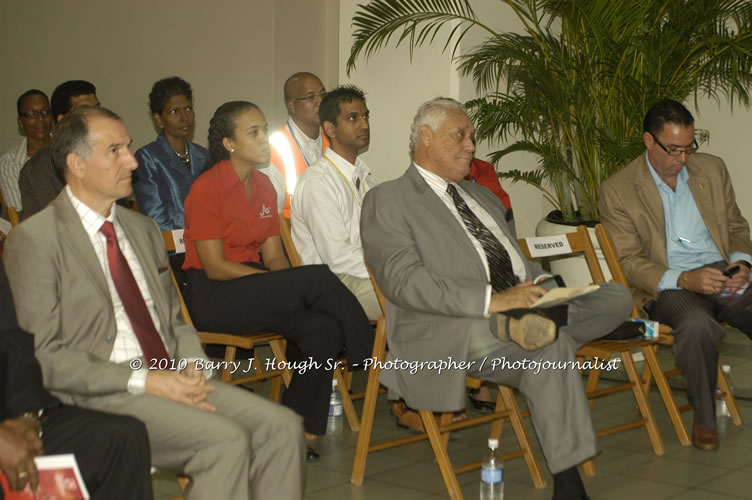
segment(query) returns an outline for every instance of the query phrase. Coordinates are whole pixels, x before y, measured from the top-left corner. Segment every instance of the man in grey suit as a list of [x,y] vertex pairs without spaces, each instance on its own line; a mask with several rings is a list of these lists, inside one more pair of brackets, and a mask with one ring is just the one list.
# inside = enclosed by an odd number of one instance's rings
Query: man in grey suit
[[[410,407],[441,412],[465,408],[465,377],[469,375],[518,388],[527,396],[533,421],[549,467],[554,476],[554,499],[587,499],[576,465],[597,453],[597,443],[579,372],[574,369],[552,369],[545,362],[572,362],[578,346],[608,333],[628,317],[632,305],[628,292],[619,285],[603,285],[599,291],[572,301],[559,315],[559,338],[539,343],[548,345],[531,350],[525,341],[545,327],[548,320],[524,310],[546,291],[531,281],[544,274],[540,266],[522,257],[513,229],[506,225],[504,207],[490,190],[462,179],[467,175],[475,148],[474,127],[463,106],[452,99],[439,98],[421,105],[413,122],[410,145],[413,163],[402,177],[375,187],[365,197],[360,225],[365,257],[387,299],[389,357],[410,362],[438,360],[472,363],[468,370],[383,370],[381,382],[404,399]],[[463,215],[468,209],[509,255],[504,266],[486,251],[481,240],[466,223]],[[516,325],[531,329],[517,339],[522,345],[505,340],[513,330],[504,311],[524,320]],[[496,286],[498,268],[512,266],[511,286]]]
[[35,333],[35,347],[47,387],[65,403],[136,416],[146,424],[155,467],[187,474],[192,478],[185,498],[302,498],[304,478],[305,450],[301,419],[290,410],[248,392],[211,380],[212,371],[203,369],[206,358],[194,329],[181,320],[179,299],[170,274],[161,234],[152,219],[115,206],[114,201],[131,194],[131,174],[138,164],[129,149],[131,140],[119,117],[107,109],[84,106],[68,113],[58,126],[52,145],[55,165],[65,177],[68,185],[48,207],[16,228],[8,238],[4,258],[16,303],[20,326]]

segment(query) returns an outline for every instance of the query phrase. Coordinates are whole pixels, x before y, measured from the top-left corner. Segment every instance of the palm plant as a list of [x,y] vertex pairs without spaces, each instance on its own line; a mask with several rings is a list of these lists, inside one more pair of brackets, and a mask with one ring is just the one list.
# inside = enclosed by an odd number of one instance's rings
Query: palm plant
[[[651,104],[668,97],[682,102],[704,96],[749,105],[752,76],[752,2],[748,0],[502,0],[521,21],[524,33],[497,32],[477,17],[468,0],[375,0],[359,6],[353,18],[354,41],[346,68],[350,73],[360,55],[367,57],[384,48],[396,34],[396,44],[409,44],[411,56],[414,48],[439,40],[458,57],[460,73],[473,79],[479,97],[467,103],[480,140],[508,145],[490,154],[496,167],[507,154],[522,151],[536,154],[539,166],[531,171],[507,170],[500,177],[535,185],[562,213],[564,220],[598,220],[599,184],[642,152],[642,118]],[[484,31],[489,35],[482,43],[469,49],[459,44],[471,29]]]

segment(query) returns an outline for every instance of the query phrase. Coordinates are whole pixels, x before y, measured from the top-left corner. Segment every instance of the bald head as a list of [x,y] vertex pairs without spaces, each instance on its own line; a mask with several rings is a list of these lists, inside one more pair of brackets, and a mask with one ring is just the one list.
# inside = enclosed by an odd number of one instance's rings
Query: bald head
[[305,134],[314,139],[318,137],[320,126],[318,113],[321,100],[325,94],[325,88],[321,81],[316,75],[306,72],[300,72],[294,74],[287,79],[284,86],[284,96],[289,115],[297,125]]

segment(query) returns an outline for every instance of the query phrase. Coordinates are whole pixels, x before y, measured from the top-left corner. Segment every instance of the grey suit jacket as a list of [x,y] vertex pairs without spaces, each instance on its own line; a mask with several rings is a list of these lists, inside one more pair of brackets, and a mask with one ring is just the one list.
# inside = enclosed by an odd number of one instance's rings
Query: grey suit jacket
[[[658,296],[657,287],[661,278],[668,268],[664,211],[660,195],[643,153],[627,166],[608,179],[601,187],[599,206],[602,222],[609,232],[628,281],[633,288],[633,294],[641,305]],[[708,154],[698,153],[689,156],[686,166],[689,177],[688,184],[698,209],[712,238],[723,256],[728,260],[729,254],[738,251],[752,254],[749,225],[743,217],[736,203],[734,191],[724,162],[720,158]]]
[[[400,394],[411,407],[436,411],[454,411],[465,407],[465,370],[412,369],[417,361],[466,361],[470,337],[473,331],[490,330],[495,317],[485,318],[483,307],[488,280],[485,269],[473,245],[461,225],[423,179],[412,164],[402,177],[379,185],[368,192],[364,200],[361,218],[361,234],[366,260],[387,300],[389,359],[406,361],[413,364],[382,371],[381,379],[383,383]],[[492,216],[518,252],[515,233],[505,222],[505,209],[496,196],[485,187],[463,180],[459,185]],[[537,264],[525,259],[526,279],[531,279],[543,272]]]
[[[11,231],[6,242],[4,261],[15,300],[19,323],[25,330],[34,333],[36,354],[42,367],[45,386],[64,402],[84,405],[87,398],[127,392],[127,382],[132,372],[128,364],[116,364],[109,361],[116,332],[115,317],[106,280],[88,236],[66,193],[62,192],[49,206]],[[141,263],[161,324],[161,335],[172,358],[206,358],[194,329],[182,321],[179,299],[171,278],[170,269],[162,237],[154,221],[133,211],[120,208],[115,213]]]

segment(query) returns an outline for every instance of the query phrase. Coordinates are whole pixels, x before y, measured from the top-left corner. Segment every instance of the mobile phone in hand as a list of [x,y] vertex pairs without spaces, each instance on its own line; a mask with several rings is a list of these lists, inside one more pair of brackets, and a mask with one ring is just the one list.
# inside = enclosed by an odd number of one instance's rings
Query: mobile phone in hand
[[738,264],[729,268],[722,272],[725,277],[730,278],[733,276],[740,270],[740,266]]
[[548,291],[552,290],[553,288],[562,287],[566,286],[564,281],[560,275],[554,275],[534,284],[542,287]]

